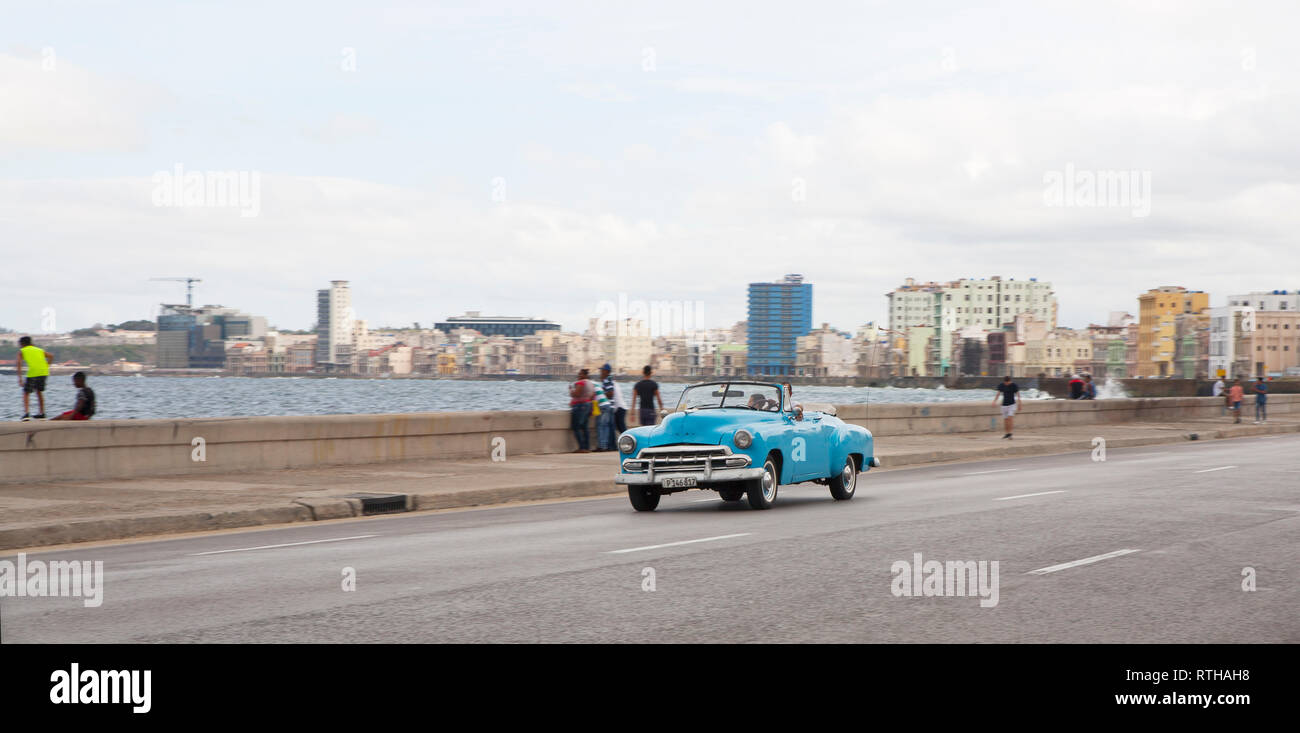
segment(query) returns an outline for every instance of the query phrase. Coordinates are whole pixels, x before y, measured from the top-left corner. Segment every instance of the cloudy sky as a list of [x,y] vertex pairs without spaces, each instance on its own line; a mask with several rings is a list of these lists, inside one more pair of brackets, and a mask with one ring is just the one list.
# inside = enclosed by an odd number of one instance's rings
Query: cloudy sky
[[[616,299],[690,303],[710,326],[744,319],[746,283],[802,272],[815,286],[814,320],[846,329],[885,317],[885,293],[908,277],[939,280],[997,275],[1052,281],[1060,299],[1062,325],[1084,326],[1114,310],[1135,311],[1137,293],[1162,284],[1208,290],[1217,306],[1231,293],[1300,286],[1300,53],[1293,37],[1300,13],[1296,3],[1090,2],[962,3],[546,2],[504,5],[478,0],[466,3],[250,2],[51,2],[8,5],[0,41],[0,326],[38,333],[52,308],[59,330],[157,315],[158,303],[182,300],[183,286],[149,277],[198,276],[196,302],[237,306],[286,329],[313,326],[316,290],[335,278],[351,280],[357,314],[375,326],[430,322],[466,310],[548,317],[576,330]],[[256,206],[234,207],[204,196],[165,207],[165,180],[179,168],[186,173],[257,173]],[[1133,187],[1097,191],[1094,182],[1121,176]]]

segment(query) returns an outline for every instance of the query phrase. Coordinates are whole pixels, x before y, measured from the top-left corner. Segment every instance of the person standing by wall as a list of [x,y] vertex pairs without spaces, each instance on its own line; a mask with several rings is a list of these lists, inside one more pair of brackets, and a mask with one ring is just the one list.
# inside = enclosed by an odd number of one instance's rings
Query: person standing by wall
[[1221,415],[1226,415],[1228,407],[1227,399],[1223,396],[1226,388],[1223,379],[1219,377],[1212,387],[1212,396],[1218,398],[1223,398],[1224,401],[1221,407]]
[[[22,336],[19,341],[20,350],[15,362],[19,385],[23,395],[23,411],[22,420],[27,421],[33,419],[29,411],[30,396],[33,391],[37,393],[39,412],[34,419],[45,419],[45,406],[44,393],[49,372],[49,363],[54,359],[51,354],[33,345],[30,336]],[[24,367],[28,376],[24,380]]]
[[595,385],[588,377],[588,369],[581,369],[575,382],[571,384],[569,389],[571,416],[571,427],[578,445],[577,453],[589,453],[589,422],[592,411],[592,402],[595,396]]
[[[606,415],[602,410],[601,420],[598,424],[598,432],[601,450],[614,450],[617,439],[626,429],[626,417],[627,411],[619,385],[612,379],[612,366],[606,362],[601,368],[601,389],[610,402],[610,406],[608,424],[605,419]],[[608,436],[608,444],[605,443]]]
[[1083,376],[1084,383],[1082,399],[1087,400],[1095,400],[1097,392],[1095,383],[1094,383],[1090,374]]
[[1002,439],[1012,439],[1013,427],[1013,419],[1019,400],[1018,396],[1019,388],[1010,375],[1005,375],[1002,383],[996,387],[999,395],[994,397],[993,404],[997,404],[1000,395],[1002,400],[1001,411],[1004,421],[1005,433]]
[[639,401],[638,424],[644,426],[652,426],[656,424],[655,402],[657,401],[659,409],[664,409],[657,382],[651,379],[652,371],[651,366],[647,365],[643,369],[643,379],[634,385],[633,408],[636,409]]
[[596,397],[599,411],[599,417],[597,421],[597,451],[613,451],[617,437],[615,433],[616,425],[617,405],[615,404],[616,386],[611,377],[611,366],[607,363],[600,368],[601,378]]
[[1241,421],[1241,409],[1244,393],[1240,378],[1236,378],[1228,391],[1228,400],[1230,404],[1230,409],[1235,417],[1234,424],[1239,424]]
[[1255,394],[1255,424],[1261,424],[1266,422],[1266,406],[1268,395],[1268,386],[1263,377],[1257,377],[1253,390]]

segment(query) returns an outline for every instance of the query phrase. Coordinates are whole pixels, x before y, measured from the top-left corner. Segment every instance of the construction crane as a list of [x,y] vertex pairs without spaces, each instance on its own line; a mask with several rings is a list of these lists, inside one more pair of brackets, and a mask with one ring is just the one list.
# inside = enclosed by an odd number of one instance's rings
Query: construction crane
[[158,278],[150,278],[151,281],[174,281],[186,283],[186,306],[192,308],[192,301],[193,283],[202,282],[200,278],[178,277],[160,277]]

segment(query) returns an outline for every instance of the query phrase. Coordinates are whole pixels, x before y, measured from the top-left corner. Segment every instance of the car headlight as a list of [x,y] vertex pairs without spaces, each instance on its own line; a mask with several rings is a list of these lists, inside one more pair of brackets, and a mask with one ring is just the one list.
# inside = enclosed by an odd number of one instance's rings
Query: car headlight
[[753,435],[746,430],[740,429],[734,434],[734,443],[737,448],[745,449],[751,446],[753,441]]
[[632,454],[636,447],[636,440],[631,434],[623,434],[618,441],[618,447],[621,453]]

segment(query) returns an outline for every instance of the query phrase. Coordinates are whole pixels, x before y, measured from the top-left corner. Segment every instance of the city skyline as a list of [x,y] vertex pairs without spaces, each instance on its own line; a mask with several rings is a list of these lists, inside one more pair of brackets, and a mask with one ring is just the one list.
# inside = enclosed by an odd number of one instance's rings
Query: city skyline
[[[550,323],[558,323],[565,332],[581,332],[587,329],[591,320],[609,314],[608,299],[595,304],[579,321],[568,323],[541,313],[508,312],[488,307],[454,308],[445,315],[427,315],[387,322],[370,317],[368,309],[353,307],[355,317],[365,319],[373,329],[407,329],[418,323],[423,328],[433,328],[435,323],[463,317],[472,313],[537,319]],[[1140,297],[1148,291],[1160,287],[1186,287],[1191,291],[1207,293],[1211,307],[1230,306],[1228,299],[1251,293],[1290,292],[1300,288],[1251,285],[1239,290],[1219,290],[1163,282],[1159,285],[1149,284],[1136,289],[1125,304],[1105,304],[1096,306],[1096,316],[1080,322],[1068,322],[1063,318],[1057,319],[1061,327],[1082,329],[1090,325],[1104,325],[1111,313],[1125,310],[1136,317]],[[849,330],[871,323],[884,327],[890,323],[888,294],[914,280],[918,287],[934,284],[942,286],[964,281],[1017,281],[1022,278],[992,274],[980,277],[944,278],[924,278],[906,277],[877,297],[885,303],[876,317],[839,322],[822,318],[818,313],[818,299],[813,298],[811,324],[828,323],[837,328]],[[42,315],[38,313],[38,326],[25,331],[0,320],[0,327],[16,332],[36,334],[61,332],[137,320],[156,320],[163,305],[182,302],[184,298],[156,302],[150,315],[134,315],[65,326],[55,312],[58,329],[42,329],[39,324]],[[741,305],[736,319],[711,319],[701,325],[677,331],[724,329],[747,320],[745,290],[749,283],[738,283],[735,299]],[[285,325],[265,315],[268,328],[289,332],[316,332],[319,325],[319,309],[311,321],[293,325]],[[263,314],[258,306],[220,300],[207,302],[199,286],[195,307],[218,307],[239,308],[252,313]],[[357,291],[356,281],[343,278],[334,278],[327,281],[348,283],[350,291]],[[1066,307],[1055,282],[1049,282],[1056,300]],[[665,299],[647,298],[639,301],[646,304],[671,302]],[[777,282],[780,278],[777,274],[755,282]],[[1027,282],[1046,280],[1030,276],[1022,279]],[[627,293],[611,293],[611,301]],[[314,296],[321,288],[308,288]],[[804,282],[819,284],[805,276]],[[704,314],[712,312],[705,303]],[[354,296],[349,303],[360,302]],[[1260,282],[1269,278],[1257,277]]]

